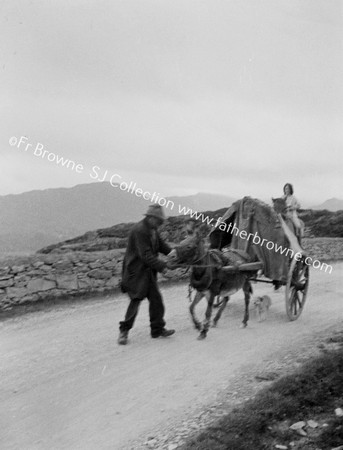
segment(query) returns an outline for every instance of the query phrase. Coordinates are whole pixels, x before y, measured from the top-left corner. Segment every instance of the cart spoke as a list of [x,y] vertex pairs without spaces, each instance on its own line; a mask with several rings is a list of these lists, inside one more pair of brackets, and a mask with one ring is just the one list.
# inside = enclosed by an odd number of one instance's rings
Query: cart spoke
[[297,306],[298,308],[298,301],[297,303],[298,297],[296,289],[294,292],[293,301],[294,310],[294,314],[297,315],[298,310]]
[[305,264],[304,260],[298,261],[292,260],[289,270],[289,276],[286,288],[286,308],[287,314],[290,320],[296,320],[300,315],[303,309],[306,300],[309,278],[309,266]]

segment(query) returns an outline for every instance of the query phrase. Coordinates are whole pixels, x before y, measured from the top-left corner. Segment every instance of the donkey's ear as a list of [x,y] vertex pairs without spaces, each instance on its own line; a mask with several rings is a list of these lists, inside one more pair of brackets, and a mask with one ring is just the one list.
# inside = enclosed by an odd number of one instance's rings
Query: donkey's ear
[[274,203],[276,199],[272,197],[273,198],[271,198]]

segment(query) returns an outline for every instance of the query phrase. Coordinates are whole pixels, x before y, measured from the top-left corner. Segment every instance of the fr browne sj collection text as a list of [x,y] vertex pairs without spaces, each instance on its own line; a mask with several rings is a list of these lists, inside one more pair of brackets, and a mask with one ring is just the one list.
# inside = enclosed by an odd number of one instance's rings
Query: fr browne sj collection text
[[[117,173],[110,174],[109,170],[103,169],[96,165],[91,167],[89,174],[90,178],[99,182],[108,181],[114,187],[118,187],[122,190],[136,195],[152,202],[157,203],[173,210],[174,202],[166,199],[156,192],[145,191],[141,188],[137,188],[137,184],[132,181],[128,182],[122,181],[122,176]],[[44,148],[44,145],[38,142],[35,144],[30,143],[26,136],[22,136],[19,138],[12,136],[9,140],[10,145],[25,152],[31,153],[36,157],[47,160],[49,162],[80,174],[84,172],[85,168],[83,164],[59,155]]]

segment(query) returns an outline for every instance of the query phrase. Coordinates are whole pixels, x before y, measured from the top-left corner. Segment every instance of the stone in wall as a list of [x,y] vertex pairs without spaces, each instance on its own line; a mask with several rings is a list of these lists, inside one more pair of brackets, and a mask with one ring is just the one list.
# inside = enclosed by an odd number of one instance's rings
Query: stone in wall
[[46,291],[52,289],[56,287],[56,283],[54,281],[46,280],[42,278],[36,278],[38,279],[33,279],[28,282],[27,288],[28,292],[33,293],[41,291]]
[[105,287],[106,286],[108,288],[114,288],[118,287],[119,279],[118,277],[113,277],[106,281]]
[[41,261],[37,261],[32,264],[32,265],[34,268],[38,268],[44,265],[45,264]]
[[45,255],[41,254],[43,255],[39,255],[39,258],[47,265],[52,265],[55,261],[56,263],[56,256],[50,255]]
[[57,275],[56,280],[57,284],[57,288],[61,289],[70,290],[77,290],[78,288],[78,283],[77,276],[75,275]]
[[0,278],[0,288],[3,288],[13,286],[14,282],[12,276],[4,276]]
[[17,273],[24,272],[26,268],[26,266],[25,265],[22,265],[18,266],[12,266],[11,271],[11,272],[15,274]]
[[107,261],[107,262],[103,264],[103,268],[105,269],[109,269],[110,270],[114,268],[115,268],[116,264],[116,262],[114,261]]
[[47,273],[44,275],[44,279],[51,281],[56,281],[56,274],[51,272],[52,273]]
[[82,264],[82,265],[77,267],[76,270],[77,273],[84,273],[89,272],[90,268],[89,269],[88,265]]
[[52,265],[55,270],[57,271],[61,271],[72,270],[73,268],[73,263],[67,260],[60,260],[58,261]]
[[27,293],[27,289],[24,287],[9,287],[7,290],[7,296],[10,298],[19,298],[24,297]]
[[91,290],[91,287],[92,289],[94,283],[94,279],[92,279],[88,277],[78,278],[78,285],[80,290]]
[[101,262],[98,259],[97,261],[89,263],[89,267],[92,269],[101,268],[102,266]]
[[21,298],[19,303],[35,302],[39,300],[40,300],[40,298],[38,294],[34,294],[30,295],[25,295],[25,296]]
[[28,271],[27,274],[30,278],[41,278],[46,275],[46,272],[42,270],[37,269],[33,269]]
[[106,281],[105,279],[101,279],[95,278],[93,281],[93,287],[96,288],[102,287],[104,286]]
[[111,278],[112,275],[110,271],[109,270],[99,269],[94,269],[90,271],[89,270],[88,275],[89,277],[99,279],[107,279]]
[[5,274],[4,274],[0,276],[0,280],[5,280],[9,279],[13,277],[13,275],[9,273]]
[[[45,290],[47,291],[42,291],[38,293],[39,299],[40,300],[49,300],[49,299],[57,297],[56,293],[55,293],[51,290]],[[59,291],[57,292],[61,292],[63,291]]]
[[7,267],[2,267],[0,270],[0,277],[7,276],[5,275],[9,274],[10,270],[11,270],[9,266],[5,266]]
[[14,276],[14,281],[16,286],[18,286],[18,284],[21,284],[26,285],[27,283],[30,279],[30,277],[25,274],[20,274],[22,275],[18,275]]
[[47,297],[45,298],[55,298],[64,297],[70,295],[73,293],[78,292],[74,290],[68,291],[56,288],[51,290],[50,290],[43,293],[39,293],[39,295],[42,299],[42,295],[45,296]]

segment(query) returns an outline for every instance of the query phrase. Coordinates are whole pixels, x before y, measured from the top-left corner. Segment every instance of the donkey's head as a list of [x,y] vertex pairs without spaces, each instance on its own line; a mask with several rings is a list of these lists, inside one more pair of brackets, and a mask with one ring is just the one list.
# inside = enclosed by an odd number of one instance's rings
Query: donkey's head
[[176,246],[168,256],[170,263],[179,264],[188,264],[190,265],[197,261],[202,253],[204,248],[203,241],[199,233],[196,231],[193,235],[186,238],[177,246]]

